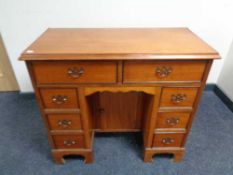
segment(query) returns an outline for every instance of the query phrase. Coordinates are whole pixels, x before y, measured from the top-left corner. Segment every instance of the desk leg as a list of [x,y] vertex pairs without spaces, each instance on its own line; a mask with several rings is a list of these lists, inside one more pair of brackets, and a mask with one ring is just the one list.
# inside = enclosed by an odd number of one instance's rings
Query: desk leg
[[92,130],[92,124],[90,114],[88,103],[85,94],[85,88],[83,87],[79,87],[78,90],[78,95],[80,107],[81,116],[81,120],[83,128],[85,139],[86,148],[91,148],[91,144]]
[[145,163],[149,163],[153,161],[153,155],[155,154],[147,150],[144,150],[144,161]]
[[71,155],[78,155],[83,156],[85,160],[83,161],[87,164],[89,164],[93,162],[93,155],[92,150],[52,150],[52,153],[55,163],[59,164],[63,164],[65,163],[64,156]]
[[148,163],[153,161],[153,156],[157,154],[173,154],[173,162],[181,162],[185,153],[185,149],[183,148],[176,148],[172,149],[166,148],[168,149],[154,148],[146,148],[144,152],[144,162],[147,162]]
[[157,115],[159,103],[160,96],[161,92],[161,88],[159,87],[155,87],[154,92],[155,90],[154,94],[152,98],[148,96],[145,99],[145,103],[149,104],[148,105],[147,109],[148,108],[145,112],[144,117],[145,118],[144,123],[143,133],[144,147],[144,162],[152,162],[153,160],[153,155],[154,153],[149,150],[152,146],[153,142],[155,125],[156,125]]

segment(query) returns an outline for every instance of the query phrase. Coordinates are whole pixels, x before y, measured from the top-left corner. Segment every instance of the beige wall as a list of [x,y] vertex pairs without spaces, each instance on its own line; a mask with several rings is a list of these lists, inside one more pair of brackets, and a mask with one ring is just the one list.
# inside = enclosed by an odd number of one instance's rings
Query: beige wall
[[233,39],[230,47],[225,61],[223,65],[222,72],[221,70],[220,75],[217,82],[218,87],[230,98],[233,103]]
[[32,91],[31,83],[24,63],[17,60],[21,52],[31,43],[44,31],[50,27],[188,27],[192,30],[213,47],[220,52],[223,60],[215,61],[212,68],[208,79],[208,83],[216,83],[230,45],[233,34],[233,25],[232,21],[233,11],[233,0],[227,0],[216,1],[210,0],[17,0],[0,0],[0,30],[13,67],[22,92]]

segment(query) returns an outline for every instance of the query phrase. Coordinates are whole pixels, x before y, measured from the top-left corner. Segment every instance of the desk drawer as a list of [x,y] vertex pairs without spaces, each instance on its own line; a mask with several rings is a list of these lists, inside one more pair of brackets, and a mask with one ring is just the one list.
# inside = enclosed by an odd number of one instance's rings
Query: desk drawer
[[116,62],[110,61],[93,62],[79,61],[39,61],[33,63],[34,70],[35,74],[36,82],[40,84],[63,83],[114,83],[116,82],[117,74],[117,66]]
[[162,89],[162,93],[160,102],[160,106],[163,107],[172,107],[179,106],[188,107],[192,107],[197,95],[198,89],[198,88],[180,87],[168,87]]
[[79,114],[49,114],[48,116],[48,120],[50,127],[51,130],[82,130],[81,122],[81,118]]
[[153,145],[153,147],[179,147],[181,146],[184,135],[183,133],[164,133],[160,134],[154,134]]
[[203,73],[205,69],[206,63],[205,61],[126,61],[124,64],[124,82],[126,83],[143,82],[147,83],[146,82],[150,83],[160,81],[201,81],[202,79]]
[[82,135],[54,135],[53,138],[54,143],[56,148],[59,149],[79,148],[83,148],[85,147],[84,140],[84,136]]
[[161,112],[159,113],[158,114],[158,118],[156,124],[156,129],[171,128],[178,128],[185,129],[189,120],[190,114],[189,112]]
[[77,108],[79,107],[78,102],[77,93],[76,89],[72,88],[63,88],[59,89],[49,88],[41,88],[40,91],[43,102],[45,108],[55,108],[53,109],[60,108]]

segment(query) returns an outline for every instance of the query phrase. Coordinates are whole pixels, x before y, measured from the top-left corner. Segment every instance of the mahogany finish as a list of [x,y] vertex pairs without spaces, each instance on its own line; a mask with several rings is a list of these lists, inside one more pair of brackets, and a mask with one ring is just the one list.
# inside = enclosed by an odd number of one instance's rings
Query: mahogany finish
[[163,107],[168,107],[183,106],[192,107],[194,102],[197,95],[198,88],[182,87],[167,87],[163,88],[161,97],[160,106]]
[[20,60],[25,60],[30,74],[44,122],[47,129],[54,159],[56,163],[64,163],[63,155],[82,155],[85,159],[85,163],[91,163],[93,159],[94,132],[143,132],[144,162],[151,162],[154,154],[174,154],[174,162],[181,161],[185,150],[185,145],[198,105],[213,59],[219,58],[218,53],[186,28],[128,29],[49,29],[21,54]]
[[77,98],[77,94],[76,89],[72,88],[65,88],[61,89],[47,88],[48,89],[43,88],[39,90],[42,97],[45,109],[46,108],[77,108],[79,107]]
[[71,29],[51,28],[46,31],[31,45],[23,52],[22,60],[90,60],[108,60],[112,59],[116,60],[127,59],[125,60],[150,59],[185,59],[183,60],[192,59],[202,59],[200,60],[219,58],[218,53],[204,42],[187,28],[144,28],[142,29],[138,28],[106,29],[97,28],[87,29],[83,28],[75,29]]
[[205,68],[206,62],[202,61],[182,61],[178,62],[172,61],[126,61],[124,64],[124,82],[127,83],[135,83],[140,82],[149,83],[167,81],[195,81],[200,82],[202,78]]
[[177,128],[181,129],[185,129],[189,120],[190,114],[190,112],[179,112],[170,111],[166,112],[162,112],[158,113],[157,123],[156,124],[155,128],[158,129],[168,129],[166,128],[173,129],[177,129]]
[[156,147],[181,147],[181,145],[183,138],[183,134],[181,133],[156,133],[154,136],[153,145],[151,146]]
[[50,62],[52,61],[48,61],[46,62],[37,62],[33,63],[36,79],[38,84],[42,84],[63,83],[115,83],[116,81],[117,71],[117,67],[116,62],[112,62],[110,61],[108,62],[104,61],[99,64],[95,62],[75,61],[66,62],[62,61]]
[[55,148],[59,149],[63,149],[78,148],[84,148],[85,146],[84,139],[83,135],[54,135],[53,138],[55,144]]
[[[142,127],[141,117],[142,115],[142,99],[143,94],[140,92],[132,92],[124,93],[120,92],[116,93],[107,92],[103,92],[90,97],[89,101],[90,101],[90,105],[92,105],[92,118],[93,116],[95,126],[93,126],[94,129],[98,129],[98,131],[112,131],[129,130],[136,131],[134,130],[140,131]],[[95,103],[91,103],[91,102],[95,101]],[[130,109],[135,109],[133,110],[128,110]]]
[[81,118],[79,114],[69,114],[65,113],[67,114],[48,114],[47,117],[49,125],[51,130],[82,130]]

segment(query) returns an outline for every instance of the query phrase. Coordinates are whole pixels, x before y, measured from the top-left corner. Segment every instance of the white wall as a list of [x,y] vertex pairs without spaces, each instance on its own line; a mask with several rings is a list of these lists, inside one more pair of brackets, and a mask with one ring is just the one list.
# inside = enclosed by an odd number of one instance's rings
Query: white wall
[[226,60],[224,63],[223,67],[220,73],[220,75],[217,82],[218,87],[230,98],[233,103],[233,39],[232,42],[231,47],[230,47],[227,55]]
[[223,59],[215,62],[208,80],[209,83],[216,83],[220,71],[233,35],[233,24],[230,18],[233,14],[233,5],[232,0],[171,0],[85,0],[0,0],[0,29],[12,64],[15,71],[18,82],[22,91],[32,91],[32,89],[24,63],[17,60],[21,52],[45,30],[49,27],[188,27],[196,33],[212,46],[219,51]]

